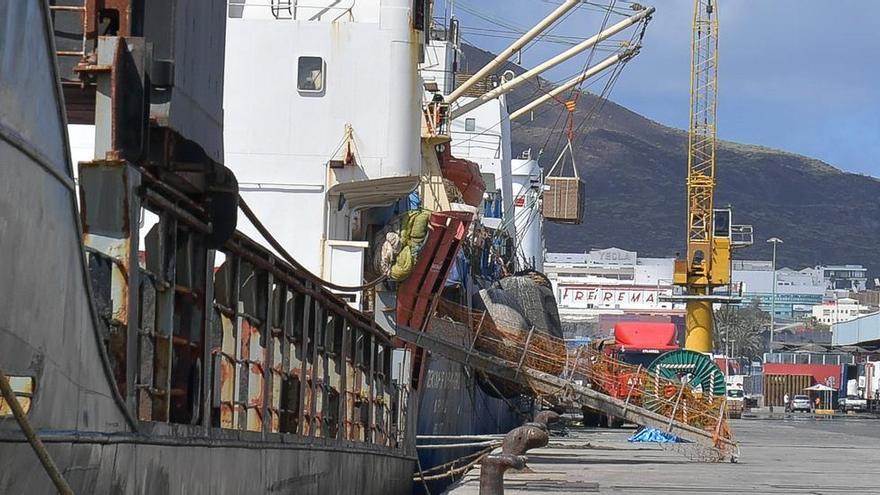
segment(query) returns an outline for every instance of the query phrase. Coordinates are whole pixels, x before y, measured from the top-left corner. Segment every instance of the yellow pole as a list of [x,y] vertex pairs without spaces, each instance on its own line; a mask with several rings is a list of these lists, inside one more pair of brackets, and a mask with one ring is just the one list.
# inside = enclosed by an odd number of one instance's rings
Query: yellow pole
[[686,308],[686,330],[685,349],[703,353],[711,353],[713,350],[713,343],[712,339],[713,329],[712,303],[708,301],[688,301]]

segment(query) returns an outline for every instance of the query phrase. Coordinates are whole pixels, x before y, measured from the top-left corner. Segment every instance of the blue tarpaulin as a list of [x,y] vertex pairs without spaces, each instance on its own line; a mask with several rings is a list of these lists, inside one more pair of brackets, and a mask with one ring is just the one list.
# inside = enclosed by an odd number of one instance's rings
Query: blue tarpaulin
[[677,436],[664,431],[649,427],[643,427],[627,440],[630,442],[637,443],[678,443],[683,441],[677,437]]

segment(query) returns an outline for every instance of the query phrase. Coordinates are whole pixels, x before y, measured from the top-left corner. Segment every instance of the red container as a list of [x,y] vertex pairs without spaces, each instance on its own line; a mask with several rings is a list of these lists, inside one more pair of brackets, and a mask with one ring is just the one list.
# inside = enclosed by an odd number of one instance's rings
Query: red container
[[630,351],[653,350],[665,351],[678,349],[676,341],[676,326],[672,323],[632,321],[634,322],[617,322],[614,327],[615,345],[623,352]]
[[765,363],[763,369],[765,375],[808,375],[812,377],[813,381],[811,385],[820,384],[830,387],[836,390],[840,388],[841,366],[837,365],[811,364],[795,364]]

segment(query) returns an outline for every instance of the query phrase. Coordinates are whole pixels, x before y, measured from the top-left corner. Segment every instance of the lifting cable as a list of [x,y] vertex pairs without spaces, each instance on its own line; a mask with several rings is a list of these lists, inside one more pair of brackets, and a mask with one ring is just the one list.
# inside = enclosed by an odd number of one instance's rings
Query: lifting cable
[[270,232],[251,209],[243,197],[239,194],[238,198],[239,202],[238,206],[252,224],[271,246],[277,251],[279,255],[296,269],[302,272],[306,278],[317,285],[325,287],[334,290],[345,292],[356,292],[371,288],[381,283],[387,279],[387,275],[383,275],[371,281],[359,286],[343,286],[324,280],[311,272],[297,261],[280,243]]
[[[605,15],[598,29],[598,33],[604,32],[610,20],[611,14],[616,4],[616,0],[612,0],[605,13]],[[566,104],[566,108],[569,112],[568,117],[569,133],[568,131],[569,148],[573,137],[572,129],[573,125],[573,109]],[[594,46],[589,52],[586,58],[581,74],[586,73],[589,69],[597,47]],[[578,87],[572,88],[569,93],[569,101],[573,100],[575,107],[582,92],[579,88],[584,84],[582,83]],[[552,133],[548,135],[544,145],[540,151],[543,152],[551,137]],[[561,112],[557,118],[557,122],[554,126],[554,130],[562,116]],[[555,146],[558,150],[561,138],[561,135]]]
[[[604,87],[598,101],[590,109],[582,122],[576,128],[575,133],[580,133],[596,113],[600,112],[606,103],[608,97],[612,91],[619,77],[629,60],[627,59],[618,64],[613,70]],[[641,28],[636,35],[635,31],[627,44],[638,47],[641,46],[650,18],[643,19]]]

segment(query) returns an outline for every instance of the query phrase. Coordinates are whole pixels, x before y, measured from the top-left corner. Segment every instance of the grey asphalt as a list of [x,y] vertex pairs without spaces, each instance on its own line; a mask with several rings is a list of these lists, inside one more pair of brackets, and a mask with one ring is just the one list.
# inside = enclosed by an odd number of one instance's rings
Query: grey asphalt
[[[634,430],[572,429],[570,437],[553,437],[548,447],[531,451],[528,455],[530,472],[508,473],[505,478],[505,494],[555,493],[662,494],[800,494],[829,495],[880,494],[880,419],[831,419],[817,420],[805,415],[783,420],[739,420],[731,422],[742,452],[738,463],[711,463],[695,462],[677,452],[652,444],[633,444],[626,441]],[[478,494],[479,469],[475,469],[450,489],[450,493],[458,495]]]

